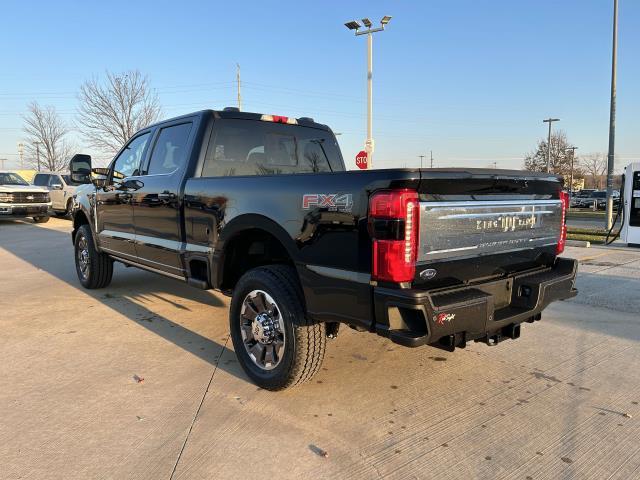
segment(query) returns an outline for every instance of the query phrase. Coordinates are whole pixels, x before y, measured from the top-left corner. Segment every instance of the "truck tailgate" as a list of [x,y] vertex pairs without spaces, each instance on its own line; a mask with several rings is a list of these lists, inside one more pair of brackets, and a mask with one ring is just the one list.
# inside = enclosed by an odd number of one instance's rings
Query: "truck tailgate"
[[433,170],[422,170],[419,191],[419,234],[415,283],[427,283],[432,286],[466,283],[479,279],[551,265],[554,260],[563,220],[563,206],[560,197],[562,182],[561,177],[544,173],[482,169],[461,169]]

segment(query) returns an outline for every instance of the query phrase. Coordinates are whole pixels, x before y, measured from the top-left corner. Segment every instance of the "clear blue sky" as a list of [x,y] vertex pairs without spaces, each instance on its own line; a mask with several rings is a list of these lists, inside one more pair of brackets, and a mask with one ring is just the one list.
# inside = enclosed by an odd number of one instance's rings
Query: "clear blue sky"
[[[611,0],[447,1],[308,1],[248,2],[178,1],[39,2],[7,0],[2,6],[0,74],[0,158],[9,158],[8,166],[16,166],[17,143],[22,137],[22,115],[29,100],[54,105],[70,123],[77,105],[75,94],[83,79],[105,72],[138,69],[149,76],[160,97],[165,117],[206,108],[219,108],[235,104],[235,64],[241,63],[245,110],[296,116],[310,116],[343,134],[338,138],[349,164],[364,142],[366,119],[366,40],[347,31],[343,22],[368,16],[374,21],[386,14],[394,16],[387,30],[374,38],[374,131],[377,167],[417,166],[419,156],[433,150],[437,166],[487,166],[494,161],[502,168],[520,168],[524,156],[546,132],[541,120],[551,115],[562,119],[559,125],[582,153],[607,151],[612,9]],[[618,76],[617,156],[620,166],[640,156],[640,1],[620,0]]]

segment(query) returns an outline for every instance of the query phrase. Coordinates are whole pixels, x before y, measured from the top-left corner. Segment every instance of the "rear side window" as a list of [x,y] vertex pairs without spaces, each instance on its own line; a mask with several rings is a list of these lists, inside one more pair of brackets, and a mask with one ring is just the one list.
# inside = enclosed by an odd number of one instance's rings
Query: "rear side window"
[[49,182],[49,177],[51,177],[47,174],[36,174],[33,180],[33,185],[38,186],[48,186]]
[[169,174],[179,169],[184,165],[187,155],[187,144],[193,123],[185,123],[183,124],[166,127],[161,129],[149,162],[146,174]]
[[332,136],[327,132],[319,129],[267,122],[233,119],[217,120],[211,140],[209,144],[202,173],[205,177],[307,173],[333,171],[329,159],[334,155],[339,165],[339,151]]

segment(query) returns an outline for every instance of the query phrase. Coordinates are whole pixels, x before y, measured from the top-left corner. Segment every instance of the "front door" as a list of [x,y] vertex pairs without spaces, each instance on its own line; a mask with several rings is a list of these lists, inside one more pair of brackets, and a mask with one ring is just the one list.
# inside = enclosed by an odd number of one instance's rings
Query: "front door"
[[193,122],[183,119],[179,123],[167,124],[161,127],[155,138],[149,159],[142,169],[138,188],[133,194],[133,208],[135,220],[136,247],[139,262],[153,268],[175,275],[184,276],[184,266],[182,262],[182,254],[185,249],[183,241],[180,201],[182,181],[184,177],[194,130]]
[[133,218],[132,198],[141,165],[146,153],[150,137],[150,131],[146,131],[133,138],[120,152],[111,164],[107,187],[97,189],[96,196],[98,242],[101,248],[112,254],[135,261],[137,257],[135,247],[135,232]]
[[64,185],[59,175],[53,174],[49,177],[48,187],[50,192],[50,196],[52,204],[52,208],[56,210],[63,210],[66,208],[65,199]]

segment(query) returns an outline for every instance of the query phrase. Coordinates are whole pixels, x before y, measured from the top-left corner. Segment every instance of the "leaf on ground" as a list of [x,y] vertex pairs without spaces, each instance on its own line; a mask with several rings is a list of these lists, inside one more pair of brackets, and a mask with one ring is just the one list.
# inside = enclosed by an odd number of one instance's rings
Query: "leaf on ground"
[[136,373],[133,377],[134,381],[136,381],[136,383],[142,383],[144,380],[144,378],[139,376]]
[[309,447],[310,450],[317,455],[324,458],[328,458],[329,456],[328,452],[317,446],[313,444],[310,444]]

